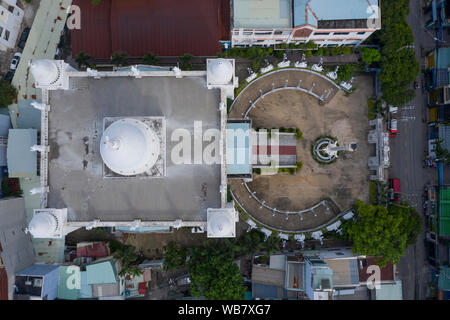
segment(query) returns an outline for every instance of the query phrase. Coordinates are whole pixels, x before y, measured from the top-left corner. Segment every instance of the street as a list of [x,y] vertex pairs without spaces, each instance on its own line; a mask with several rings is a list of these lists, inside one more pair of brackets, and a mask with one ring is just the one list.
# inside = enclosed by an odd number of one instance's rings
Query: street
[[[421,195],[423,194],[425,184],[438,184],[438,174],[437,169],[423,168],[422,164],[427,143],[427,132],[426,95],[421,88],[416,91],[416,98],[406,106],[401,108],[403,120],[399,120],[399,131],[397,137],[391,139],[391,167],[389,171],[389,177],[401,179],[401,188],[404,195],[403,199],[409,202],[424,218]],[[431,280],[431,270],[426,259],[424,240],[425,231],[419,235],[416,244],[408,247],[398,266],[399,270],[399,276],[402,281],[403,289],[403,300],[421,300],[427,298],[427,285]],[[420,70],[418,81],[422,79],[424,67],[424,52],[435,47],[434,32],[424,28],[424,23],[422,5],[422,0],[410,0],[410,13],[407,19],[415,38],[415,44],[416,57],[420,65]],[[422,230],[426,229],[424,224]]]

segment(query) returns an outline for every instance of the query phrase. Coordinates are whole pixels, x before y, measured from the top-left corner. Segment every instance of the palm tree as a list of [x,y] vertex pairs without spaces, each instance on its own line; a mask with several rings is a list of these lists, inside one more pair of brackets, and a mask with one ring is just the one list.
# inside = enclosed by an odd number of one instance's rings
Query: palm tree
[[262,249],[266,252],[266,256],[270,257],[272,254],[280,251],[281,239],[273,235],[270,235],[264,243],[263,242]]
[[191,70],[192,68],[192,63],[189,61],[192,59],[192,55],[185,53],[183,56],[179,57],[179,59],[181,63],[180,68],[183,70]]
[[261,232],[256,230],[252,230],[241,237],[238,242],[239,246],[240,252],[247,255],[252,255],[262,249],[263,244],[264,240],[264,234]]
[[88,61],[89,60],[92,58],[90,55],[83,53],[85,52],[80,51],[76,57],[75,60],[78,65],[78,69],[80,69],[83,65],[88,66],[89,66]]
[[144,64],[151,65],[158,65],[159,59],[157,58],[157,54],[155,54],[151,52],[150,52],[145,55],[144,54],[143,60]]
[[111,63],[117,66],[124,66],[128,65],[128,63],[126,59],[127,57],[127,53],[125,52],[114,52],[111,57]]

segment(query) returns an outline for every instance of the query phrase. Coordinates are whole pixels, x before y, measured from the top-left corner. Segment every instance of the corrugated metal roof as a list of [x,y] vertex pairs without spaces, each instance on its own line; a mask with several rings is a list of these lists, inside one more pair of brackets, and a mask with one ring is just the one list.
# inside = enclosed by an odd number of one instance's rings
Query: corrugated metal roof
[[324,260],[333,271],[333,286],[336,287],[351,285],[359,285],[359,278],[357,266],[357,259],[326,259]]
[[[359,270],[359,281],[362,282],[366,282],[372,273],[368,273],[367,270],[368,266],[372,265],[376,265],[376,263],[373,257],[370,257],[366,259],[358,259],[358,264],[360,260],[363,265],[363,268]],[[394,267],[392,263],[388,262],[387,263],[386,267],[380,269],[381,274],[380,275],[380,280],[383,281],[394,281]]]
[[320,20],[342,20],[363,19],[367,19],[373,14],[368,10],[369,4],[377,6],[378,4],[378,0],[294,0],[294,6],[293,10],[294,14],[294,26],[298,26],[307,24],[312,25],[317,27]]
[[279,287],[284,287],[284,282],[285,272],[286,271],[282,270],[273,269],[256,265],[254,265],[252,269],[252,282],[257,283],[272,285]]
[[438,288],[441,290],[450,290],[450,267],[446,266],[441,266],[438,280]]
[[438,217],[439,225],[439,235],[443,236],[447,236],[450,235],[450,189],[445,188],[441,188],[440,190],[439,207],[439,219]]
[[81,30],[71,30],[72,48],[72,53],[75,57],[81,50],[95,58],[109,58],[114,51],[125,51],[129,56],[138,57],[146,54],[151,51],[161,56],[180,56],[187,53],[197,56],[214,56],[220,49],[219,40],[229,40],[230,12],[230,2],[225,0],[174,0],[170,1],[160,0],[147,1],[143,0],[118,1],[114,0],[103,0],[100,5],[93,6],[90,0],[74,0],[74,4],[80,6],[81,10],[85,15],[82,19]]
[[107,243],[103,241],[101,242],[89,242],[77,243],[77,257],[91,257],[95,258],[100,257],[104,257],[109,256],[109,249]]
[[30,151],[30,147],[37,144],[37,130],[33,129],[10,129],[8,137],[7,158],[8,170],[9,177],[30,177],[37,176],[37,152]]
[[289,28],[292,26],[291,17],[291,0],[234,0],[233,7],[234,5],[234,14],[233,16],[234,22],[233,28]]
[[[58,297],[58,299],[72,300],[76,300],[79,298],[80,290],[76,288],[76,283],[71,280],[77,280],[73,277],[77,274],[76,273],[80,274],[80,268],[77,266],[60,266],[59,273]],[[80,282],[81,284],[81,277]]]
[[80,297],[81,299],[85,299],[92,298],[93,294],[92,296],[93,291],[92,289],[92,285],[88,284],[87,281],[87,273],[88,272],[85,271],[81,272],[81,282]]
[[43,263],[63,263],[64,261],[65,238],[61,239],[41,239],[33,238],[33,244],[35,249],[36,255],[36,262]]
[[395,284],[382,284],[379,289],[374,289],[376,290],[375,294],[376,298],[376,300],[402,300],[402,284],[401,280],[397,280]]
[[4,267],[0,267],[0,300],[8,300],[8,278],[6,273],[6,269]]
[[44,264],[33,264],[33,265],[23,270],[16,273],[16,275],[31,276],[44,276],[53,271],[59,268],[59,266],[58,265]]
[[17,124],[17,128],[29,129],[30,128],[40,130],[41,128],[41,111],[30,105],[35,100],[25,99],[20,99],[18,102],[18,106],[19,114],[16,120]]
[[87,284],[107,284],[116,283],[118,279],[117,273],[114,261],[113,259],[97,263],[93,263],[87,266],[86,265],[87,279]]

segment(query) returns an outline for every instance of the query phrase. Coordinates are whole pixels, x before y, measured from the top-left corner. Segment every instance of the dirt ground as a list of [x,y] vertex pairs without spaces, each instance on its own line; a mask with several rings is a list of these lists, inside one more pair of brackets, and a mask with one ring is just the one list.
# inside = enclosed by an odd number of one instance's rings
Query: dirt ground
[[[318,105],[317,99],[305,93],[291,90],[279,91],[267,96],[258,102],[256,107],[248,114],[253,122],[253,127],[269,128],[290,127],[298,127],[303,133],[303,138],[297,142],[297,161],[303,161],[303,168],[294,175],[280,174],[270,176],[254,175],[254,181],[248,184],[251,190],[255,191],[259,199],[265,200],[267,205],[280,210],[296,211],[308,208],[329,197],[337,204],[340,210],[348,209],[353,203],[355,199],[368,200],[369,192],[369,172],[367,163],[370,151],[367,136],[369,129],[367,114],[367,99],[372,95],[373,81],[372,77],[364,75],[359,75],[354,80],[357,90],[349,96],[345,95],[343,91],[339,91],[329,103],[323,106]],[[318,136],[329,135],[336,137],[340,145],[356,142],[358,146],[357,151],[343,153],[335,163],[328,165],[320,165],[311,157],[311,145]],[[333,213],[319,218],[312,215],[302,221],[289,217],[290,222],[286,222],[286,216],[264,216],[256,213],[262,222],[291,229],[288,224],[296,225],[311,226],[311,219],[316,219],[318,225],[333,217]],[[244,188],[238,188],[235,184],[232,188],[238,198],[245,203],[250,203],[248,193]],[[249,103],[244,100],[235,103],[241,111]],[[250,90],[259,92],[258,80]],[[229,117],[238,117],[238,109],[232,111]],[[259,210],[252,206],[253,213]]]

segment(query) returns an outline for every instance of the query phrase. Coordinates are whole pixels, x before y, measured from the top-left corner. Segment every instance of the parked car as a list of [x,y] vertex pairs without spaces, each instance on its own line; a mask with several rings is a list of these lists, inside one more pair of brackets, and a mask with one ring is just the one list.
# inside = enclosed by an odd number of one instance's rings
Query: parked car
[[6,81],[11,82],[13,78],[14,74],[14,72],[12,71],[8,71],[5,76],[4,79]]
[[16,70],[17,67],[19,63],[20,59],[22,55],[22,54],[18,52],[17,51],[14,55],[10,65],[10,70]]
[[30,32],[30,27],[29,29],[28,27],[24,29],[20,37],[19,41],[18,46],[20,49],[24,49],[26,42]]
[[389,197],[391,201],[396,201],[400,200],[401,189],[400,184],[400,179],[395,178],[391,178],[390,180],[389,178]]

